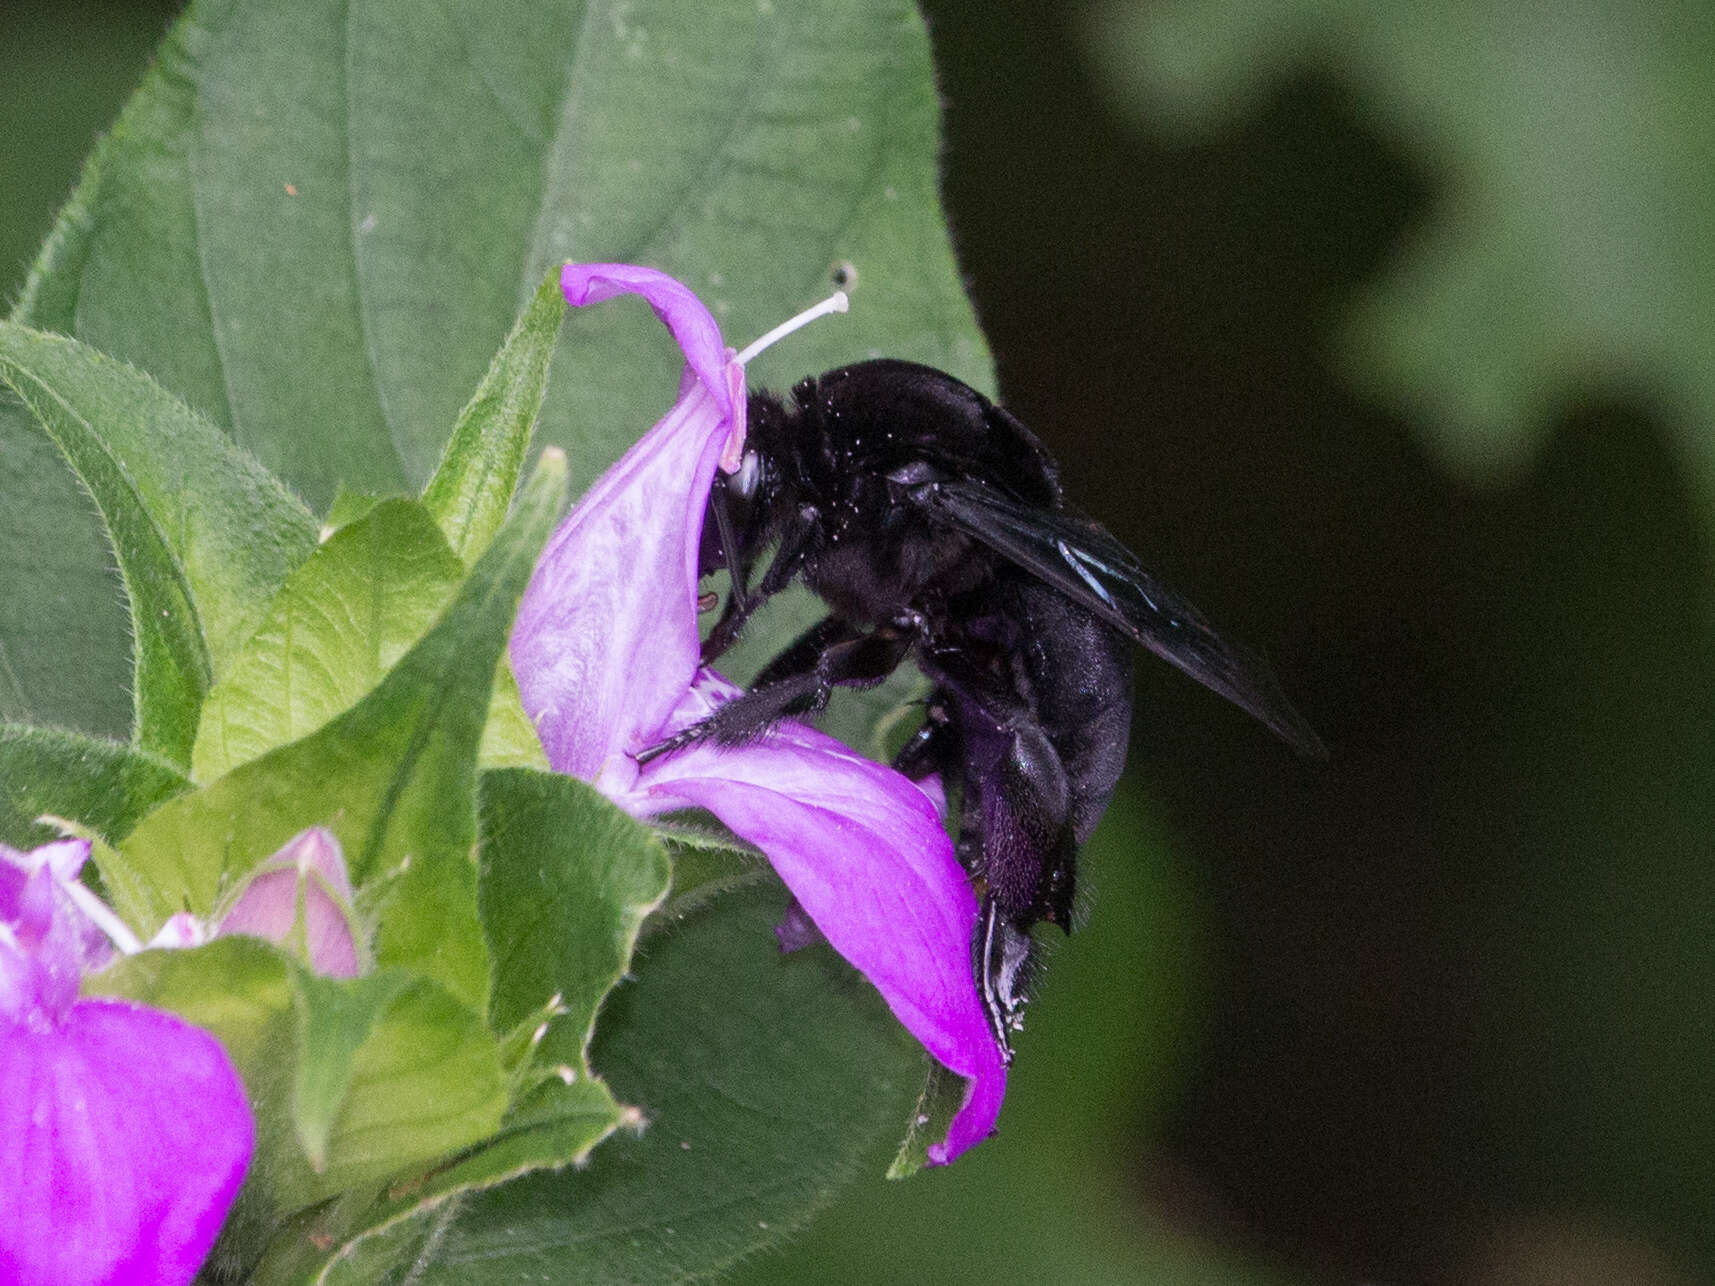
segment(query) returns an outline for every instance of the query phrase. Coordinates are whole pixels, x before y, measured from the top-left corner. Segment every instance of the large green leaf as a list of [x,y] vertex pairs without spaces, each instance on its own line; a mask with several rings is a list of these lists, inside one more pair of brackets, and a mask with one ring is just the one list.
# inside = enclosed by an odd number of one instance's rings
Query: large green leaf
[[[936,101],[923,22],[906,0],[759,5],[747,0],[538,3],[533,0],[197,0],[89,172],[24,300],[27,315],[137,364],[228,431],[319,506],[336,484],[382,493],[424,482],[491,355],[546,273],[562,258],[643,260],[676,272],[705,296],[737,346],[823,293],[833,265],[855,264],[861,281],[850,317],[823,323],[759,360],[757,373],[774,384],[879,350],[931,362],[986,386],[993,377],[949,252],[936,189]],[[537,437],[569,447],[575,484],[587,483],[671,403],[680,362],[642,305],[617,303],[582,312],[566,326]],[[113,733],[108,710],[82,690],[86,673],[111,673],[116,631],[105,627],[73,647],[59,616],[0,635],[37,718],[73,718]],[[98,565],[77,496],[62,486],[53,503],[31,504],[28,528],[36,542]],[[9,592],[45,601],[62,584],[99,599],[100,566],[42,569],[23,559],[7,566]],[[15,437],[0,420],[0,461]]]
[[498,1284],[534,1279],[603,1283],[674,1281],[713,1274],[760,1247],[775,1243],[809,1217],[853,1171],[853,1156],[894,1136],[922,1081],[922,1056],[868,985],[824,946],[782,956],[771,930],[787,901],[778,885],[737,892],[696,909],[671,931],[650,938],[635,967],[636,981],[615,991],[601,1017],[591,1061],[622,1097],[639,1105],[649,1124],[636,1138],[622,1134],[593,1153],[587,1168],[531,1175],[470,1199],[448,1223],[425,1220],[407,1230],[419,1248],[433,1236],[434,1261],[414,1265],[412,1283]]
[[130,637],[126,606],[100,520],[52,441],[41,433],[30,413],[6,390],[0,390],[0,585],[6,587],[0,616],[0,718],[16,723],[55,724],[114,739],[130,738],[133,725]]
[[65,819],[111,840],[124,836],[144,814],[166,799],[189,788],[189,783],[172,764],[131,747],[63,731],[0,724],[0,843],[25,849],[57,838],[58,831],[35,820],[44,815]]
[[225,436],[146,375],[74,341],[0,320],[0,375],[71,464],[102,514],[131,607],[136,653],[137,738],[142,746],[187,764],[203,695],[251,633],[286,573],[314,547],[314,521],[301,503]]
[[123,857],[152,885],[153,895],[139,904],[119,897],[121,915],[147,930],[182,906],[206,914],[233,879],[255,865],[308,825],[325,824],[340,838],[354,878],[379,917],[376,963],[412,968],[443,983],[455,998],[485,1012],[489,970],[477,920],[475,872],[470,855],[475,840],[476,759],[496,669],[522,589],[564,501],[564,463],[556,453],[545,456],[512,517],[433,628],[361,703],[311,735],[251,761],[204,789],[171,801],[146,818],[123,844]]
[[1117,97],[1155,123],[1199,131],[1243,113],[1284,76],[1326,69],[1355,86],[1364,118],[1427,161],[1448,190],[1431,222],[1346,321],[1345,349],[1352,378],[1411,408],[1445,461],[1469,478],[1502,477],[1529,459],[1553,416],[1595,376],[1645,384],[1679,428],[1687,460],[1701,475],[1705,501],[1715,498],[1715,293],[1715,180],[1707,159],[1715,142],[1715,26],[1703,5],[1633,4],[1527,7],[1474,4],[1389,5],[1370,0],[1108,0],[1092,7],[1090,51]]
[[408,1168],[481,1142],[495,1130],[507,1105],[508,1089],[495,1041],[483,1027],[481,1016],[452,999],[442,988],[394,969],[355,979],[335,980],[300,972],[295,975],[299,1046],[292,1112],[300,1147],[309,1164],[286,1193],[291,1208],[381,1181]]

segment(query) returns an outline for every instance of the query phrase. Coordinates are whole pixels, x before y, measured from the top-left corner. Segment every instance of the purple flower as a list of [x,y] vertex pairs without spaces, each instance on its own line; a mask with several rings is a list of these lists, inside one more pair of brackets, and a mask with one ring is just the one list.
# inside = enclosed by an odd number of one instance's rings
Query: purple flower
[[301,832],[257,868],[215,930],[216,936],[239,934],[260,937],[282,945],[322,975],[337,978],[355,978],[361,970],[352,903],[353,894],[339,842],[332,833],[318,826]]
[[191,1281],[211,1247],[243,1179],[255,1131],[240,1081],[220,1044],[207,1033],[170,1015],[122,1001],[78,997],[81,976],[112,958],[105,934],[117,921],[77,879],[90,844],[67,839],[24,854],[0,844],[0,1140],[0,1280],[25,1286],[79,1286],[84,1283],[181,1283]]
[[628,293],[643,295],[678,342],[687,362],[676,403],[590,490],[550,540],[522,601],[510,648],[514,674],[553,768],[591,781],[624,809],[642,818],[686,807],[704,808],[765,853],[805,913],[835,949],[868,977],[902,1022],[938,1061],[968,1080],[965,1102],[929,1160],[945,1164],[991,1133],[1005,1091],[1005,1064],[977,995],[970,962],[977,904],[928,792],[801,722],[784,722],[753,743],[731,748],[702,742],[640,765],[635,756],[731,699],[740,690],[701,663],[698,629],[698,546],[715,469],[736,469],[743,446],[746,398],[742,360],[726,348],[713,317],[687,287],[655,270],[627,265],[566,265],[561,278],[568,301],[577,307]]

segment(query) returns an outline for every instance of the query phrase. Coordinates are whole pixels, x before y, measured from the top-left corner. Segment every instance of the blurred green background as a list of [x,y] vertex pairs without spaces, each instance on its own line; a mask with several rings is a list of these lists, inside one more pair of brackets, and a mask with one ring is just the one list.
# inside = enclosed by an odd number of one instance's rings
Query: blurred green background
[[[1715,14],[1702,4],[1372,6],[1359,0],[928,0],[946,107],[945,191],[957,242],[1010,405],[1060,452],[1069,491],[1219,622],[1263,648],[1334,752],[1329,767],[1303,766],[1238,714],[1156,663],[1141,664],[1131,783],[1087,854],[1088,927],[1059,948],[1021,1046],[1002,1136],[957,1166],[901,1185],[861,1182],[795,1245],[752,1261],[735,1281],[1668,1282],[1715,1280],[1715,861],[1715,633],[1709,549],[1715,449]],[[0,28],[0,280],[12,294],[86,151],[139,77],[174,3],[8,4]]]

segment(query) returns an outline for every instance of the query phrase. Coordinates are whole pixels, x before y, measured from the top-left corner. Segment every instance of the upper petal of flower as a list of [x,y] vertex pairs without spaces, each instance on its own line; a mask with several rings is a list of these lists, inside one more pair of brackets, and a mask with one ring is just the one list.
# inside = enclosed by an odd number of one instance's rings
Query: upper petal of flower
[[571,305],[580,307],[626,294],[638,294],[645,299],[682,349],[691,372],[712,392],[724,418],[731,419],[736,409],[726,372],[730,357],[718,326],[705,306],[687,286],[661,271],[637,265],[609,263],[567,264],[560,273],[562,290]]
[[153,1286],[190,1282],[210,1249],[240,1184],[253,1146],[254,1128],[239,1079],[218,1042],[207,1033],[167,1014],[117,1001],[82,1000],[54,1027],[0,1023],[0,1193],[0,1279],[22,1286],[80,1286],[116,1282]]
[[660,272],[623,265],[568,265],[561,280],[575,305],[626,292],[643,293],[684,348],[688,363],[686,384],[673,408],[592,487],[551,539],[524,595],[512,637],[511,656],[521,695],[553,768],[594,782],[612,757],[637,751],[652,740],[691,683],[699,664],[697,625],[697,556],[704,511],[717,462],[742,430],[743,371],[729,358],[712,317],[688,289]]
[[[967,1097],[944,1143],[931,1150],[932,1161],[947,1162],[991,1133],[1004,1096],[1006,1068],[976,991],[970,961],[978,905],[929,797],[897,772],[852,753],[845,745],[802,724],[787,721],[756,742],[742,747],[694,746],[646,766],[628,803],[635,808],[649,800],[657,811],[688,804],[706,809],[764,852],[798,902],[834,948],[871,980],[901,1022],[935,1058],[970,1082]],[[693,709],[727,684],[707,671],[690,703]]]
[[24,853],[0,844],[0,1023],[36,1013],[43,1019],[57,1019],[75,1000],[82,975],[106,965],[113,957],[112,945],[93,913],[123,929],[90,890],[81,885],[78,876],[91,848],[88,840],[60,840]]

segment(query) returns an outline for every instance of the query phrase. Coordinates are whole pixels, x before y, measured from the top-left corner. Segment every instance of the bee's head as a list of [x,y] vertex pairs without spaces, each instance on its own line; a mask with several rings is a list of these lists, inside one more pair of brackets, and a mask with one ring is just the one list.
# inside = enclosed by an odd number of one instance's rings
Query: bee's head
[[699,555],[699,577],[721,570],[748,572],[771,538],[772,512],[775,500],[777,471],[769,445],[778,439],[777,416],[785,414],[777,399],[761,390],[752,394],[748,405],[746,446],[734,472],[716,471],[705,516]]

